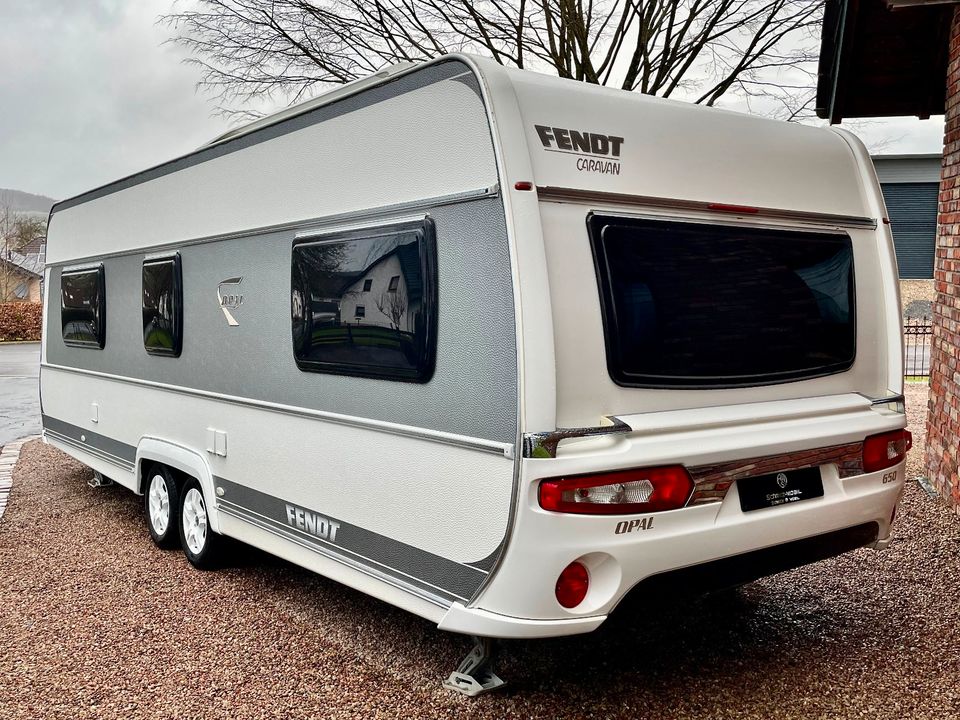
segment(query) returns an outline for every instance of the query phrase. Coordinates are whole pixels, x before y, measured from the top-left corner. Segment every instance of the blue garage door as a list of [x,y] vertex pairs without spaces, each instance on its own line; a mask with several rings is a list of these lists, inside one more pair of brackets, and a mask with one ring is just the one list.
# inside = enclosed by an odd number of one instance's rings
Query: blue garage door
[[891,183],[881,185],[891,223],[899,268],[900,277],[906,279],[931,279],[933,275],[939,185],[935,183]]

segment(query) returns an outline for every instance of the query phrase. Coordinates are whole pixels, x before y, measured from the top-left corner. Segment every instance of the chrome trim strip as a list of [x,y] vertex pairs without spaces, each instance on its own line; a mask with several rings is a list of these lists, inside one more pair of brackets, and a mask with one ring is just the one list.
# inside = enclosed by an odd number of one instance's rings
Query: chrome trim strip
[[554,431],[531,433],[523,434],[523,458],[555,458],[560,441],[567,439],[628,433],[632,432],[632,428],[617,416],[607,416],[613,425],[573,428],[559,428]]
[[291,222],[196,238],[188,240],[165,243],[47,263],[46,268],[70,266],[101,261],[108,258],[170,253],[180,248],[256,236],[271,233],[295,230],[307,233],[321,233],[327,228],[333,228],[347,221],[373,221],[402,212],[425,211],[436,207],[498,196],[500,191],[499,184],[483,188],[427,198]]
[[832,464],[837,466],[840,479],[863,474],[862,441],[843,445],[829,446],[773,455],[755,457],[687,468],[695,484],[695,488],[687,507],[722,502],[731,485],[738,480],[782,471],[786,472]]
[[383,432],[511,458],[514,451],[513,446],[507,443],[468,437],[436,430],[338,414],[331,412],[291,406],[162,383],[95,371],[41,362],[41,369],[53,370],[110,380],[118,382],[152,388],[185,395],[198,397],[290,415],[316,419],[338,424]]
[[859,394],[869,400],[870,400],[871,406],[899,403],[905,403],[905,396],[902,394],[891,395],[887,397],[875,398],[859,393]]
[[[303,548],[317,553],[401,590],[408,592],[444,609],[449,608],[453,602],[415,586],[351,559],[331,552],[325,548],[310,542],[305,539],[270,525],[256,515],[236,506],[230,506],[222,501],[217,501],[218,510],[239,520],[255,526],[271,534],[293,543]],[[454,597],[460,597],[450,593]]]
[[757,212],[739,215],[735,212],[720,212],[710,209],[708,202],[577,189],[573,188],[550,186],[537,187],[539,198],[550,201],[582,201],[636,206],[640,205],[663,209],[708,212],[719,217],[736,217],[787,220],[802,223],[826,224],[873,229],[877,228],[877,220],[872,218],[790,210],[773,208],[757,208]]

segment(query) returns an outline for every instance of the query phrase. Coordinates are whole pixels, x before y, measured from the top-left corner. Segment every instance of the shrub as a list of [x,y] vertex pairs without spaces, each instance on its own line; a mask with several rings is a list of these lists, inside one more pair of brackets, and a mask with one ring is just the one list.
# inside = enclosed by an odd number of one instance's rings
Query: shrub
[[42,304],[26,302],[11,302],[9,303],[0,303],[0,342],[9,341],[39,341],[41,337],[42,317]]

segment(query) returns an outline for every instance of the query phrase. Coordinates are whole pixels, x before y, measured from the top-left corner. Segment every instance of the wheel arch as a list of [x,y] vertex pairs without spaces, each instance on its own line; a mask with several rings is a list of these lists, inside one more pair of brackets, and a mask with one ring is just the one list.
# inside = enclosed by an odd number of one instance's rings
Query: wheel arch
[[144,490],[144,476],[146,467],[155,462],[162,464],[196,479],[199,483],[203,492],[210,528],[219,534],[220,528],[213,477],[205,458],[199,453],[191,449],[166,440],[150,437],[143,437],[138,444],[135,461],[137,494],[142,494]]

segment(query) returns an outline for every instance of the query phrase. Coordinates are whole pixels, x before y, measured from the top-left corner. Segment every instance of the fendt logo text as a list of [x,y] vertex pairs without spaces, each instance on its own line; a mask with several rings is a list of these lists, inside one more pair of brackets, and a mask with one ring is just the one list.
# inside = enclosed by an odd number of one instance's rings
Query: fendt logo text
[[619,175],[621,149],[625,139],[619,136],[540,125],[534,125],[535,129],[545,150],[555,152],[577,155],[576,166],[579,171]]

